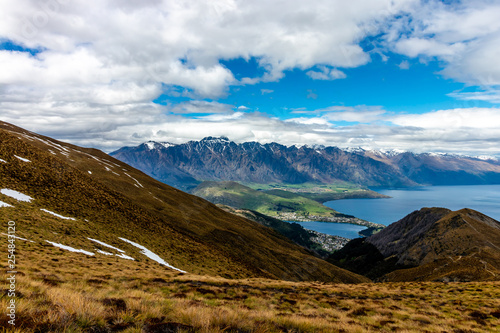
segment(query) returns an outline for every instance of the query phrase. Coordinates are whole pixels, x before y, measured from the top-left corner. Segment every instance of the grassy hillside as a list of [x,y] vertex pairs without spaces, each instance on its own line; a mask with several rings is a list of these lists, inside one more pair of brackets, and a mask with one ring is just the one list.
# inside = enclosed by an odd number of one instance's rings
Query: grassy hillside
[[[468,283],[396,283],[347,285],[343,284],[302,283],[260,279],[230,280],[206,276],[180,275],[143,264],[136,269],[127,266],[115,267],[115,261],[104,257],[88,261],[77,254],[67,256],[45,253],[46,257],[37,270],[25,264],[28,257],[34,257],[38,253],[27,251],[30,247],[21,249],[26,255],[20,269],[25,273],[19,276],[17,283],[18,292],[16,329],[9,332],[27,333],[42,332],[122,332],[126,333],[189,332],[217,333],[228,332],[255,332],[259,333],[298,332],[306,333],[357,332],[496,332],[500,331],[500,284],[496,282]],[[0,327],[8,327],[6,314],[4,310],[0,314]],[[75,261],[81,266],[79,271],[67,270]],[[8,300],[5,296],[0,299],[0,306],[6,309]]]
[[[264,277],[294,280],[311,280],[355,282],[365,281],[356,275],[340,269],[313,256],[307,251],[270,229],[252,221],[225,212],[209,202],[167,186],[97,150],[85,149],[52,140],[3,123],[0,132],[0,159],[6,162],[0,162],[0,189],[8,189],[17,191],[33,198],[32,202],[22,202],[0,193],[0,201],[13,207],[0,207],[0,217],[5,221],[13,220],[17,223],[19,236],[34,241],[40,251],[53,247],[49,241],[96,253],[96,243],[88,239],[96,239],[126,251],[135,261],[126,260],[128,264],[145,261],[153,265],[159,265],[140,253],[139,249],[119,238],[124,238],[147,248],[173,266],[190,273],[236,278],[247,277]],[[40,209],[49,211],[75,220],[63,219]],[[312,262],[317,269],[304,266],[304,262]],[[96,256],[106,256],[97,252]]]

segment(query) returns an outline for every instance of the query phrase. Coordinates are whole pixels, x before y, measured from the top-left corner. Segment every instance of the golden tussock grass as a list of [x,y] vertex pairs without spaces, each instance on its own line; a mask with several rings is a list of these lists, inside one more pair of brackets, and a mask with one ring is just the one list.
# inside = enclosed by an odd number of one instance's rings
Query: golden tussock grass
[[[40,272],[21,275],[17,278],[18,297],[16,328],[23,332],[161,332],[169,327],[177,332],[375,332],[379,331],[412,332],[494,332],[500,330],[500,282],[464,283],[394,283],[349,285],[304,282],[300,283],[261,279],[229,280],[222,278],[173,273],[154,269],[150,272],[126,276],[112,272],[107,280],[102,279],[102,271],[97,270],[93,279],[88,275],[83,275],[79,278],[63,272],[58,275],[58,283],[51,282]],[[5,314],[0,314],[0,324],[4,329],[9,327]],[[1,300],[0,306],[7,307],[8,298],[4,295]]]

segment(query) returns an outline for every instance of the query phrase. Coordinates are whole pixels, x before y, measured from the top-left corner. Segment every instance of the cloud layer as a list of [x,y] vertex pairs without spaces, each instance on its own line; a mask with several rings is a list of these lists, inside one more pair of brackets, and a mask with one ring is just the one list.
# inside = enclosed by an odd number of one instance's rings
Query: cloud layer
[[[431,111],[423,115],[393,115],[379,107],[330,108],[279,119],[238,105],[227,105],[216,101],[234,86],[280,80],[288,70],[299,69],[315,80],[333,80],[346,78],[344,69],[362,66],[371,61],[372,54],[393,52],[424,61],[439,60],[443,65],[442,75],[453,80],[481,87],[480,92],[454,92],[449,95],[462,100],[486,100],[497,104],[500,97],[500,6],[490,1],[463,1],[446,5],[439,1],[398,0],[304,1],[295,0],[255,1],[220,0],[208,1],[182,0],[150,0],[144,1],[20,0],[15,2],[3,0],[0,15],[0,39],[24,47],[25,51],[0,50],[0,119],[79,144],[98,147],[107,150],[152,139],[180,142],[209,135],[225,135],[235,140],[279,141],[286,144],[317,143],[328,145],[386,147],[409,149],[498,152],[496,147],[499,109],[464,109]],[[256,58],[263,74],[259,77],[238,79],[220,60]],[[152,103],[162,94],[182,99],[181,103],[162,105]],[[373,40],[371,49],[360,45],[367,40]],[[262,94],[271,94],[273,90],[261,89]],[[402,62],[400,68],[408,68],[408,62]]]

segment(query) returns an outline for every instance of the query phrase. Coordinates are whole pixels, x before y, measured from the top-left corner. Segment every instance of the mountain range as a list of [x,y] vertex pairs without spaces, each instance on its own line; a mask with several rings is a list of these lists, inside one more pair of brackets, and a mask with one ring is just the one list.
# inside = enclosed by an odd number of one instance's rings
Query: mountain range
[[401,187],[420,185],[451,185],[496,184],[500,183],[500,162],[494,158],[471,157],[458,155],[429,153],[419,154],[408,152],[386,152],[358,149],[345,150],[335,147],[286,146],[276,143],[261,144],[256,142],[248,142],[237,144],[224,137],[208,137],[198,141],[192,141],[182,144],[160,143],[150,141],[134,147],[124,147],[109,154],[157,179],[175,187],[186,189],[193,187],[201,181],[234,181],[264,184],[275,183],[298,184],[309,182],[328,184],[339,182],[347,182],[367,186]]

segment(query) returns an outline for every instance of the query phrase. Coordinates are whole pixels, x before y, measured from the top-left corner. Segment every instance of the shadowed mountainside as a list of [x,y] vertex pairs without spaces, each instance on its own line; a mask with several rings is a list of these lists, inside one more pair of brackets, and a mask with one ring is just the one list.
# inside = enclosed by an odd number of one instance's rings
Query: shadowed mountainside
[[365,239],[353,241],[340,251],[330,258],[330,262],[340,264],[344,267],[373,278],[378,278],[385,281],[476,281],[500,280],[500,222],[471,209],[462,209],[458,211],[452,211],[442,208],[423,208],[408,215],[399,221],[388,226],[378,233]]

